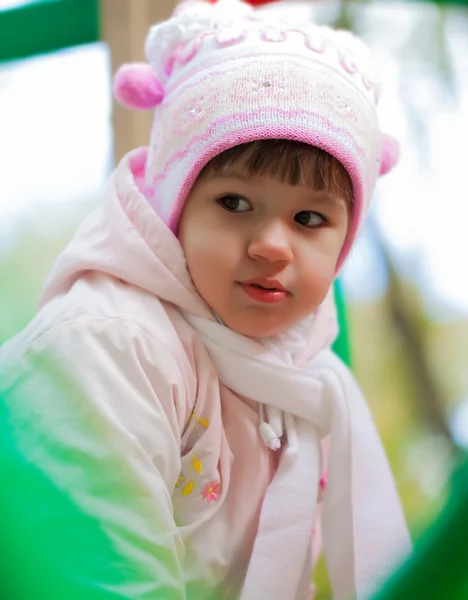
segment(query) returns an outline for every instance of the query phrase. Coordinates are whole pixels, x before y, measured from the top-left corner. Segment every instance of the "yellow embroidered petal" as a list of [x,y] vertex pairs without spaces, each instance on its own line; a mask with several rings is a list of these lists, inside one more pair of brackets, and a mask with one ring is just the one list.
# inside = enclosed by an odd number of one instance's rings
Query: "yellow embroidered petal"
[[183,496],[187,496],[191,494],[193,491],[194,484],[193,481],[191,481],[183,488],[182,493]]
[[178,479],[178,480],[175,487],[179,488],[181,485],[181,484],[184,480],[185,479],[184,476],[180,476]]
[[208,419],[202,417],[198,419],[198,423],[202,425],[205,429],[208,429],[209,425],[209,423]]
[[202,471],[202,464],[200,460],[196,458],[193,458],[192,462],[192,466],[199,475]]

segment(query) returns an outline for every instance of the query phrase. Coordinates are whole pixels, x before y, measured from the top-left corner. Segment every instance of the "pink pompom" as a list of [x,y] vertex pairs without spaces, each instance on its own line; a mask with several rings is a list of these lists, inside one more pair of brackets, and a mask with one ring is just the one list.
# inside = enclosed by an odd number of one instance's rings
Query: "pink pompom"
[[134,63],[121,66],[115,75],[113,87],[115,98],[122,104],[127,107],[140,110],[148,110],[157,106],[164,99],[164,91],[162,83],[149,64],[142,63]]
[[400,153],[400,145],[398,141],[393,137],[384,133],[382,141],[382,150],[380,171],[380,175],[383,175],[389,172],[395,166],[399,159]]

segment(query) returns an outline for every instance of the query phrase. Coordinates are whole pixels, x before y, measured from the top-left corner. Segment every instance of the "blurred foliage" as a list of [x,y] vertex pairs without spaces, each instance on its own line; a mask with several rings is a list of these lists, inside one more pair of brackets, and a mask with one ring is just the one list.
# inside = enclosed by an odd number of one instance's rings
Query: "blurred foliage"
[[440,515],[415,545],[415,551],[390,579],[380,592],[375,596],[374,600],[413,600],[417,598],[429,598],[433,600],[466,600],[468,596],[468,581],[467,572],[468,548],[466,541],[468,530],[468,458],[465,454],[453,474],[449,498]]
[[[9,224],[8,239],[13,240],[11,245],[0,251],[0,345],[27,325],[36,312],[44,282],[52,266],[55,259],[68,242],[76,228],[78,224],[78,215],[82,216],[83,206],[74,217],[63,221],[53,234],[47,233],[42,229],[40,220],[24,219],[18,222]],[[54,211],[56,207],[50,207],[42,217],[45,226],[50,214]]]

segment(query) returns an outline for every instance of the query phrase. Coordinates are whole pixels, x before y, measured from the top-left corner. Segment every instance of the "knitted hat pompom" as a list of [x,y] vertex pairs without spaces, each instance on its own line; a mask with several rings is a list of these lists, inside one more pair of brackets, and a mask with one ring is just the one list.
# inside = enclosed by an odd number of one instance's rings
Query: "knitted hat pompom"
[[383,134],[382,143],[382,150],[380,171],[379,175],[384,175],[393,169],[393,168],[397,163],[399,159],[400,155],[400,146],[399,141],[392,136],[387,134]]
[[114,77],[113,89],[115,98],[122,104],[127,107],[139,110],[148,110],[157,106],[164,99],[164,88],[159,78],[152,68],[148,64],[142,63],[134,63],[121,66]]

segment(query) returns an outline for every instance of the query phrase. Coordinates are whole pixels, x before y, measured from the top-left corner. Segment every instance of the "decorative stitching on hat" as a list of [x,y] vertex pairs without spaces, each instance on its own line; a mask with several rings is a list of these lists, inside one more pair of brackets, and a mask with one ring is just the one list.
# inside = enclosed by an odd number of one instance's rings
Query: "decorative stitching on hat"
[[[237,121],[243,119],[247,122],[257,115],[262,116],[264,112],[263,108],[246,113],[244,112],[235,113],[213,120],[208,128],[201,133],[192,137],[187,145],[177,145],[180,149],[169,158],[165,165],[164,171],[157,174],[153,179],[152,184],[157,185],[159,181],[164,180],[173,163],[185,157],[189,152],[193,145],[213,138],[213,133],[226,122]],[[312,121],[316,124],[323,122],[323,130],[333,130],[335,136],[339,136],[347,133],[346,129],[337,127],[320,115],[313,111],[295,110],[290,111],[277,109],[275,113],[281,115],[283,119],[287,118],[290,123],[291,131],[296,127],[291,123],[295,120]],[[360,162],[365,163],[365,154],[362,148],[355,148],[356,152],[361,156]],[[272,129],[275,127],[272,122]],[[272,137],[275,137],[273,130]]]
[[[286,104],[291,107],[287,114],[294,115],[294,103],[301,111],[309,95],[311,104],[320,103],[321,114],[325,108],[330,121],[334,121],[335,127],[342,123],[347,130],[346,121],[352,124],[352,131],[362,139],[369,139],[369,128],[362,123],[367,117],[363,112],[364,108],[361,103],[356,103],[357,90],[354,85],[348,89],[328,83],[327,71],[315,73],[314,79],[320,92],[318,98],[315,88],[310,85],[308,70],[298,71],[297,62],[291,61],[291,65],[296,66],[295,82],[302,91],[292,88],[286,77],[288,69],[286,64],[285,72],[277,71],[274,62],[264,65],[258,69],[254,59],[250,67],[258,73],[258,78],[253,77],[245,67],[240,78],[233,69],[210,70],[207,78],[194,77],[180,85],[167,95],[161,106],[165,113],[165,125],[157,131],[153,141],[153,150],[162,147],[167,157],[171,155],[171,146],[186,147],[190,139],[190,131],[194,134],[209,125],[212,119],[231,112],[241,96],[247,98],[246,108],[252,116],[255,107],[262,106],[263,117],[269,120],[269,113]],[[293,99],[300,92],[305,102],[297,102]],[[173,134],[185,136],[185,139],[177,140]],[[310,88],[304,97],[305,86]],[[153,162],[158,159],[153,151]]]
[[[172,88],[169,81],[166,87],[166,94],[163,102],[163,106],[168,106],[176,102],[179,97],[186,94],[187,90],[191,88],[197,88],[201,85],[199,78],[202,74],[206,74],[204,82],[204,88],[207,89],[214,87],[218,88],[219,84],[217,78],[226,74],[227,71],[231,71],[235,67],[227,68],[228,63],[237,63],[241,61],[245,62],[247,67],[256,62],[258,67],[258,59],[262,58],[265,67],[274,63],[288,64],[296,70],[300,67],[306,71],[310,71],[311,67],[309,61],[314,59],[308,59],[304,57],[299,57],[270,54],[268,56],[268,61],[265,61],[265,55],[259,51],[240,57],[236,56],[228,59],[218,59],[208,64],[204,64],[184,73],[184,77],[178,80],[176,84]],[[314,66],[327,71],[327,78],[331,70],[339,77],[351,88],[362,95],[375,111],[375,102],[364,89],[360,89],[339,66],[337,61],[335,70],[332,66],[325,65],[320,61],[314,62]],[[320,84],[322,88],[324,84]]]
[[286,29],[263,25],[258,26],[255,22],[253,27],[238,27],[234,26],[205,32],[189,42],[185,47],[178,46],[166,65],[165,72],[168,75],[172,74],[175,63],[185,65],[197,55],[205,39],[213,36],[218,45],[223,47],[241,43],[246,40],[248,33],[256,33],[260,35],[260,39],[264,41],[280,43],[288,40],[288,36],[292,33],[302,34],[305,47],[315,53],[322,54],[329,50],[335,52],[337,57],[337,62],[349,76],[358,75],[367,90],[373,90],[376,104],[379,98],[379,86],[373,82],[367,73],[357,65],[356,60],[352,52],[341,49],[332,41],[309,30],[293,27]]

